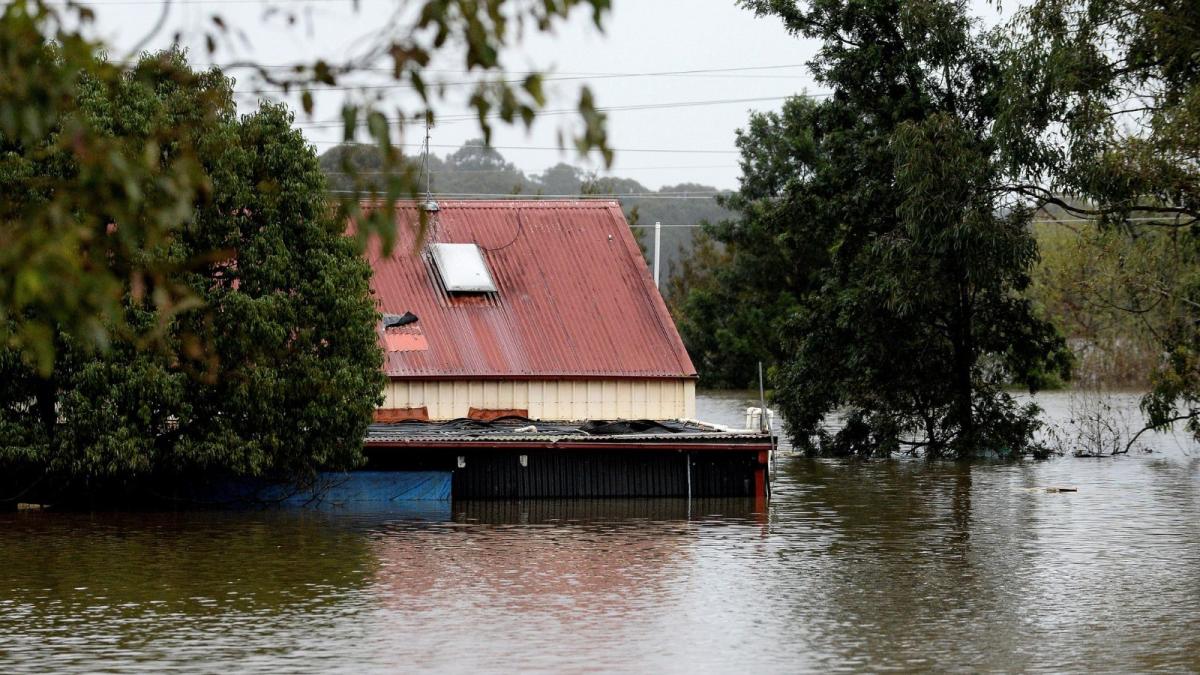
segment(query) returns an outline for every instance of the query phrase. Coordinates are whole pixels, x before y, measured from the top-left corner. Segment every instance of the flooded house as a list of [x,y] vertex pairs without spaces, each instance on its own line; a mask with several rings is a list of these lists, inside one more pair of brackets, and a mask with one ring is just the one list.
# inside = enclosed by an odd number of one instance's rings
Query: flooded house
[[[695,420],[696,372],[621,209],[615,201],[504,200],[500,201],[445,201],[399,206],[396,244],[387,256],[377,247],[367,253],[373,272],[372,291],[383,319],[377,329],[388,382],[365,443],[371,469],[442,473],[445,484],[431,490],[467,498],[667,496],[764,496],[769,488],[767,470],[771,438],[759,430],[733,430]],[[424,238],[419,223],[425,208]]]

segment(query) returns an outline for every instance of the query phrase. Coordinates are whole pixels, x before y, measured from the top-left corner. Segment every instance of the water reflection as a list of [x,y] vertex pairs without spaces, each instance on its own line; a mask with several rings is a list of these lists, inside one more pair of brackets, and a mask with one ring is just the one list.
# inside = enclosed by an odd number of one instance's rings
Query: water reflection
[[763,506],[752,498],[705,498],[691,499],[664,498],[660,499],[545,499],[521,501],[497,500],[460,501],[454,505],[454,521],[464,523],[499,524],[538,524],[578,522],[610,523],[628,521],[659,521],[728,519],[766,522],[766,513],[762,510]]
[[[1106,465],[1069,460],[1013,466],[926,465],[915,461],[860,464],[795,462],[789,472],[792,494],[775,502],[772,511],[772,541],[817,541],[821,545],[783,548],[783,553],[814,573],[798,583],[806,588],[780,588],[781,595],[806,598],[804,605],[784,604],[809,640],[808,649],[826,665],[881,668],[1051,669],[1185,667],[1200,665],[1200,619],[1193,609],[1200,606],[1200,532],[1197,528],[1197,462],[1189,461],[1127,462],[1119,459]],[[1040,487],[1057,482],[1068,471],[1081,490],[1073,494],[1048,494]],[[1153,475],[1165,471],[1171,478],[1162,482]]]
[[[782,461],[769,511],[742,500],[460,502],[439,516],[390,511],[256,512],[233,514],[11,514],[0,517],[0,671],[228,669],[240,671],[726,671],[787,672],[836,669],[1037,670],[1196,670],[1200,658],[1200,461],[1185,453],[1006,464]],[[734,398],[721,405],[735,421],[743,402]],[[1075,484],[1077,493],[1047,493],[1044,486]]]
[[[0,515],[0,670],[59,671],[105,668],[126,669],[139,664],[238,661],[260,657],[270,659],[282,654],[290,636],[299,640],[305,627],[292,624],[295,616],[319,617],[337,612],[347,595],[367,584],[378,562],[361,536],[341,527],[329,527],[320,513],[259,512],[228,514],[79,514],[23,513]],[[238,635],[238,646],[223,641]]]

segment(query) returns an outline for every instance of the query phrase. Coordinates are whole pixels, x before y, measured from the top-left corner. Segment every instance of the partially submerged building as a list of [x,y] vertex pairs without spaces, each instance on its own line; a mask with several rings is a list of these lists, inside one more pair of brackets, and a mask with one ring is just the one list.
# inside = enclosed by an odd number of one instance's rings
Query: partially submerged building
[[770,436],[756,431],[734,431],[694,420],[696,372],[621,210],[615,201],[442,201],[430,206],[404,205],[398,208],[397,242],[388,256],[377,247],[368,254],[374,273],[372,289],[383,318],[378,331],[389,383],[365,444],[375,468],[450,470],[455,497],[612,496],[765,496]]
[[617,202],[593,201],[458,201],[441,203],[428,222],[428,241],[418,248],[415,210],[402,211],[398,241],[390,256],[372,255],[373,287],[379,308],[388,319],[380,328],[389,382],[379,417],[383,420],[416,419],[441,420],[514,414],[536,420],[689,419],[695,416],[695,370]]

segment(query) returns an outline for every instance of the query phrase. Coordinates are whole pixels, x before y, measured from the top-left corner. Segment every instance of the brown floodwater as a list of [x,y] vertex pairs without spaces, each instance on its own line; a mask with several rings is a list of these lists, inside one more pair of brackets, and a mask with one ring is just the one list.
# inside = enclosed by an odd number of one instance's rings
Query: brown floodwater
[[[0,672],[127,671],[287,672],[458,671],[792,672],[806,670],[1200,670],[1200,451],[1180,436],[1147,439],[1155,451],[1114,458],[964,465],[906,460],[863,463],[781,459],[767,511],[745,501],[554,501],[470,503],[384,511],[262,511],[227,513],[12,513],[0,515]],[[737,394],[702,399],[700,415],[736,423],[748,401]],[[1040,397],[1052,417],[1072,414],[1065,396]],[[1049,485],[1077,485],[1078,493],[1047,493]]]

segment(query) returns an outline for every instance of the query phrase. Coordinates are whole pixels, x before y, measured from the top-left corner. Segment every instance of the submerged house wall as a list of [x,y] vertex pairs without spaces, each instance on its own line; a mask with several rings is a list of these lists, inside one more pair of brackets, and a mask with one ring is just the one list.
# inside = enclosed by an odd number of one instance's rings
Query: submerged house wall
[[394,379],[386,385],[381,412],[422,409],[430,420],[444,420],[468,417],[473,410],[505,410],[524,411],[529,418],[542,420],[635,419],[689,419],[695,417],[695,379],[630,379],[522,380],[412,380]]

